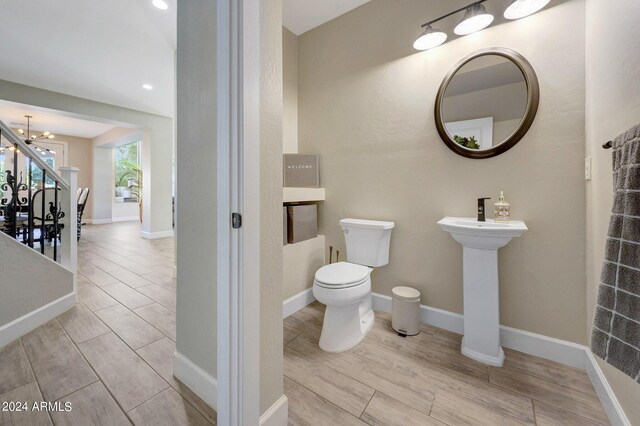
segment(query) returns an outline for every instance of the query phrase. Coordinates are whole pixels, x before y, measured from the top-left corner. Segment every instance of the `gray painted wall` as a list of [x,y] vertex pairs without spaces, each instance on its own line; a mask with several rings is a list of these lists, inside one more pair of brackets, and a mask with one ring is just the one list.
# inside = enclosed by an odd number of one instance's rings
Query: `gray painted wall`
[[[475,216],[477,197],[493,197],[493,203],[502,189],[512,206],[512,218],[525,220],[530,230],[500,250],[500,318],[504,325],[584,344],[587,340],[585,325],[585,197],[583,164],[584,150],[584,0],[569,0],[550,7],[525,19],[494,26],[472,36],[458,38],[431,51],[417,52],[410,47],[425,16],[437,16],[448,8],[447,2],[432,0],[402,0],[402,7],[388,0],[374,0],[298,37],[299,153],[320,154],[321,178],[328,197],[319,210],[322,231],[328,243],[344,253],[344,238],[337,222],[344,216],[396,221],[391,240],[390,263],[372,272],[373,290],[389,296],[394,285],[409,285],[420,290],[424,304],[454,312],[462,313],[462,247],[435,224],[444,216]],[[445,75],[460,59],[476,50],[492,46],[508,47],[522,54],[532,63],[540,81],[541,95],[537,117],[526,136],[511,150],[494,158],[479,160],[466,159],[448,150],[436,131],[433,115],[436,93]]]
[[283,395],[283,352],[282,329],[283,261],[282,236],[282,163],[283,141],[283,72],[282,49],[282,0],[261,0],[260,57],[261,70],[260,83],[260,188],[261,192],[260,209],[260,279],[261,283],[260,320],[261,345],[260,350],[260,410],[262,414]]
[[[0,327],[47,304],[73,292],[73,274],[65,268],[21,243],[0,232],[0,270],[2,274],[0,282]],[[25,280],[25,270],[29,270],[28,280]]]
[[177,189],[176,193],[177,223],[177,350],[215,378],[217,370],[217,349],[216,237],[216,130],[216,2],[207,0],[178,2],[177,94]]

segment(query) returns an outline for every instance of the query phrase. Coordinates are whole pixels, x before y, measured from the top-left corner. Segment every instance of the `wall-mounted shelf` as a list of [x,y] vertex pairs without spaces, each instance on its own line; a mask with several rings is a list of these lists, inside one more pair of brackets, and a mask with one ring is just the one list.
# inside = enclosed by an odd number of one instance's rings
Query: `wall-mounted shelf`
[[306,188],[284,187],[283,190],[283,203],[305,202],[324,201],[325,199],[325,188]]

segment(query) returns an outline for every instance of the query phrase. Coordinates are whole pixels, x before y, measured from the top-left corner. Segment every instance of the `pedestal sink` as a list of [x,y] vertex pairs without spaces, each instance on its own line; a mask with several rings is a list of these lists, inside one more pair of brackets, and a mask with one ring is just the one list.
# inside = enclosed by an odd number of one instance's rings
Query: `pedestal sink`
[[492,220],[481,222],[473,218],[445,217],[437,223],[444,230],[450,233],[453,238],[463,246],[463,281],[464,303],[464,334],[461,350],[464,355],[482,363],[494,366],[502,366],[504,361],[504,353],[500,345],[499,300],[498,261],[498,249],[508,244],[513,237],[519,237],[528,229],[523,221],[496,222]]

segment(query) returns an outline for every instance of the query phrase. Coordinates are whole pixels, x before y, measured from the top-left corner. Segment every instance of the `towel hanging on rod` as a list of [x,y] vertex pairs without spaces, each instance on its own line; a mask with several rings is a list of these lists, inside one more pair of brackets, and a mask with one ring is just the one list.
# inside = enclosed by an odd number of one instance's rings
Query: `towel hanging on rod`
[[640,124],[619,135],[613,144],[613,206],[608,231],[592,332],[591,345],[593,353],[640,383],[640,304],[640,218],[640,151]]

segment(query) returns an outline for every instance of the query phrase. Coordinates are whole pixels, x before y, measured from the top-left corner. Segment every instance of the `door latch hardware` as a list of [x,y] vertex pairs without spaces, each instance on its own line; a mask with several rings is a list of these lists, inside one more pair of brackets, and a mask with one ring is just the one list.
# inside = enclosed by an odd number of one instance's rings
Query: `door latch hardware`
[[239,213],[233,212],[235,213],[232,213],[231,221],[232,223],[232,228],[237,229],[241,227],[242,223],[242,217]]

